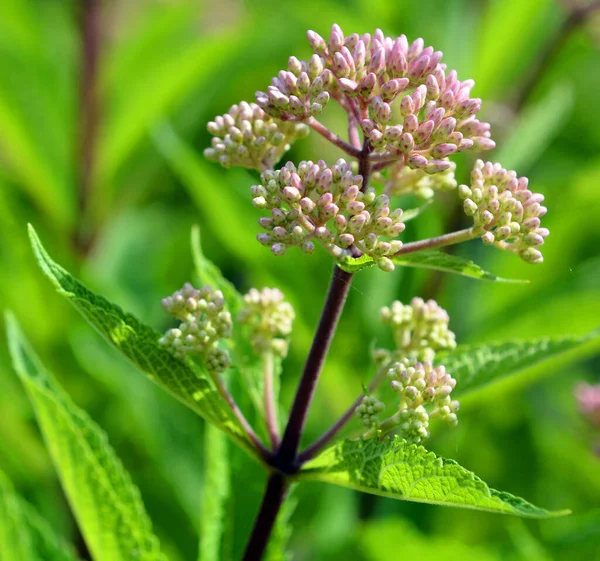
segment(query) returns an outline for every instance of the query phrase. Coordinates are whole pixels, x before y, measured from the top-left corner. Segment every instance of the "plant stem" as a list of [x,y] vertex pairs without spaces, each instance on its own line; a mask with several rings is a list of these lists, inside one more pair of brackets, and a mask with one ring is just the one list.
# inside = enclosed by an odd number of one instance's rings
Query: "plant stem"
[[272,353],[267,353],[263,355],[264,369],[264,388],[265,412],[268,432],[273,450],[275,450],[279,444],[280,440],[275,399],[274,385],[273,358]]
[[343,140],[311,116],[306,122],[306,124],[329,141],[344,151],[351,156],[355,157],[359,157],[361,153],[360,149],[356,148]]
[[225,400],[240,424],[252,442],[255,448],[263,460],[269,461],[272,455],[256,434],[254,430],[238,406],[233,397],[229,392],[226,387],[223,380],[220,375],[215,373],[212,378],[218,392]]
[[285,476],[280,473],[272,473],[269,477],[266,490],[249,540],[242,561],[260,561],[265,551],[272,531],[279,511],[285,498],[287,492],[288,486]]
[[81,25],[81,62],[80,105],[78,161],[78,206],[79,214],[78,227],[74,235],[74,243],[76,248],[81,255],[85,255],[89,251],[92,241],[92,235],[86,219],[93,185],[93,178],[99,119],[98,80],[98,63],[100,51],[101,35],[100,25],[101,21],[101,0],[89,0],[82,4]]
[[476,238],[478,235],[474,233],[472,228],[468,228],[466,229],[439,236],[405,244],[391,257],[396,257],[402,255],[424,250],[438,248],[463,242]]
[[319,323],[304,369],[292,407],[287,425],[278,451],[275,460],[276,465],[286,472],[294,467],[297,451],[320,373],[331,342],[349,290],[353,274],[344,271],[336,265],[333,274],[326,300]]
[[[302,452],[298,456],[298,462],[300,465],[313,458],[338,434],[352,417],[356,409],[362,401],[364,395],[360,395],[351,405],[343,415],[320,437]],[[381,368],[377,373],[367,388],[369,392],[373,392],[379,385],[385,376],[386,368]]]

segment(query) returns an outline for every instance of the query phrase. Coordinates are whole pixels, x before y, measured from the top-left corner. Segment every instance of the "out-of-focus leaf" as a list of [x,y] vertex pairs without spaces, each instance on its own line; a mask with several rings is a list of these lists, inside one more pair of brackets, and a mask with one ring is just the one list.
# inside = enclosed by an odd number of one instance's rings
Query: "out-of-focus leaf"
[[292,533],[292,529],[290,519],[297,505],[297,499],[292,495],[294,487],[292,487],[287,496],[277,517],[269,542],[265,555],[265,561],[289,561],[292,556],[288,550],[289,540]]
[[166,557],[160,551],[158,540],[154,535],[138,490],[110,445],[106,435],[88,415],[74,404],[39,360],[23,336],[15,320],[11,315],[7,315],[7,328],[13,364],[27,391],[34,408],[39,425],[69,501],[87,544],[96,561],[129,561],[134,558],[143,561],[165,561]]
[[520,114],[517,122],[512,125],[509,138],[506,139],[494,157],[494,161],[500,161],[506,168],[521,170],[528,168],[537,161],[539,157],[550,144],[556,136],[571,110],[573,105],[573,91],[569,84],[561,83],[555,85],[543,99],[528,107]]
[[436,356],[436,363],[444,365],[457,381],[455,392],[457,396],[472,392],[484,387],[491,383],[513,375],[520,371],[573,349],[595,338],[600,336],[600,329],[579,337],[542,338],[533,340],[515,340],[459,346],[452,351],[441,353]]
[[49,525],[32,507],[16,494],[12,486],[4,474],[0,470],[0,559],[8,561],[75,561],[77,557],[54,533]]
[[204,471],[204,489],[201,512],[200,543],[198,561],[222,561],[222,543],[227,514],[227,505],[231,489],[230,485],[229,462],[227,446],[227,441],[223,433],[213,426],[207,423],[205,432],[204,455],[205,466]]
[[[259,243],[252,243],[252,226],[256,221],[249,195],[247,201],[242,201],[223,181],[215,170],[215,164],[206,161],[193,149],[184,142],[167,123],[162,123],[153,129],[153,139],[158,149],[187,190],[200,212],[205,223],[231,253],[244,261],[261,262],[270,256]],[[245,181],[249,193],[250,187],[255,181],[246,170],[232,169],[229,174],[228,181]]]
[[181,46],[176,55],[171,52],[157,64],[144,66],[145,73],[136,82],[130,83],[127,96],[120,98],[119,103],[109,111],[100,141],[98,160],[98,183],[103,184],[112,178],[117,170],[128,157],[141,139],[147,134],[148,128],[165,116],[174,105],[202,82],[210,80],[214,69],[237,52],[238,43],[241,39],[240,33],[204,37],[201,41],[196,40]]
[[306,464],[298,476],[299,480],[321,481],[351,488],[363,492],[396,499],[494,512],[536,518],[545,518],[566,515],[569,511],[550,511],[537,507],[519,497],[492,489],[473,473],[462,467],[454,461],[442,459],[421,446],[410,444],[396,436],[380,441],[376,438],[343,441],[334,445]]
[[[378,519],[370,521],[359,530],[357,538],[358,548],[363,554],[367,561],[390,561],[390,552],[397,548],[401,548],[402,556],[408,559],[417,559],[421,561],[472,561],[497,561],[501,559],[492,549],[468,544],[462,542],[451,534],[424,534],[418,530],[407,520],[396,516],[382,520]],[[402,536],[400,545],[397,536]]]
[[43,247],[34,229],[30,226],[30,237],[33,248],[41,268],[54,284],[60,294],[67,298],[82,315],[104,338],[146,374],[149,378],[179,399],[200,415],[223,430],[240,445],[254,454],[254,450],[241,426],[215,388],[208,374],[200,367],[192,369],[189,364],[174,357],[158,343],[159,336],[154,330],[103,297],[91,291],[51,259]]

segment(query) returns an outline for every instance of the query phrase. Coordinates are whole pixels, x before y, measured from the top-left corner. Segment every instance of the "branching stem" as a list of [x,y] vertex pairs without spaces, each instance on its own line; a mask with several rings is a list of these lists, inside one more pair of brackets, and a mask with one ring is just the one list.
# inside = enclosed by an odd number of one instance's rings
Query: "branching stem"
[[273,362],[274,358],[270,352],[263,355],[264,373],[264,389],[265,411],[267,426],[272,447],[274,451],[279,444],[280,440],[278,424],[274,386],[274,367]]
[[474,233],[473,228],[468,228],[466,229],[435,237],[408,243],[403,245],[393,256],[394,257],[419,251],[438,248],[456,244],[476,238],[478,234]]
[[333,144],[341,149],[351,156],[354,157],[359,157],[361,153],[360,149],[356,148],[347,142],[343,140],[318,121],[312,117],[306,120],[306,124]]

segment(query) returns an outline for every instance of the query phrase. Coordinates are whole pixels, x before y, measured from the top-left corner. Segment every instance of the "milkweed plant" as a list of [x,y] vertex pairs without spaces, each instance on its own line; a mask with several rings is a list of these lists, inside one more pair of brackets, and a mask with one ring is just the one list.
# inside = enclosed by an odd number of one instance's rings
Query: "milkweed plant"
[[[269,479],[243,558],[247,561],[262,559],[291,485],[319,481],[385,497],[544,519],[567,512],[545,510],[507,492],[497,491],[455,461],[443,459],[426,448],[431,432],[449,430],[461,421],[460,398],[496,380],[583,343],[586,337],[515,340],[467,346],[457,344],[448,313],[433,300],[393,301],[378,312],[394,343],[385,349],[365,343],[364,351],[372,357],[372,372],[340,418],[311,443],[303,439],[307,417],[328,352],[354,276],[370,266],[391,275],[396,267],[423,267],[490,281],[502,280],[471,262],[440,249],[474,239],[535,265],[543,263],[542,248],[549,232],[542,224],[544,196],[529,187],[527,178],[494,162],[476,159],[467,184],[457,185],[453,155],[464,152],[483,153],[495,147],[489,123],[478,119],[483,100],[472,96],[473,80],[463,80],[442,61],[442,53],[416,39],[386,37],[383,32],[347,35],[335,24],[327,40],[310,30],[307,39],[314,53],[307,61],[291,56],[287,65],[252,102],[240,102],[207,124],[213,141],[203,154],[223,167],[240,166],[260,171],[260,179],[249,188],[249,199],[260,212],[256,240],[277,259],[289,252],[328,252],[334,272],[288,416],[279,400],[279,386],[293,332],[295,311],[278,287],[258,287],[241,295],[203,255],[196,240],[195,262],[200,284],[187,283],[161,301],[165,312],[173,318],[172,327],[162,335],[88,288],[52,260],[30,226],[32,246],[43,272],[100,334],[151,379],[221,431],[265,468]],[[165,560],[136,488],[99,427],[64,392],[35,355],[12,316],[8,316],[9,339],[14,365],[30,396],[40,426],[91,555],[97,560]],[[406,243],[401,238],[420,209],[398,207],[399,196],[427,202],[441,192],[454,192],[471,224],[465,229]],[[281,162],[291,145],[312,133],[324,137],[345,155],[336,161]],[[319,119],[335,103],[347,116],[347,130],[332,132]],[[230,387],[234,380],[253,396],[243,408]],[[65,548],[62,559],[76,558]]]

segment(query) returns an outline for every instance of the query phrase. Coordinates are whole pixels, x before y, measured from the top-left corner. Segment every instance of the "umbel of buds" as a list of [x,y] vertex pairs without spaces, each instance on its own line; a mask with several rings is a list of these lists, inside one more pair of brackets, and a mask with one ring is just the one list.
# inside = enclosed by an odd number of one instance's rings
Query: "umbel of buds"
[[280,160],[282,156],[296,139],[303,138],[308,134],[309,128],[301,123],[284,122],[278,119],[274,119],[265,113],[257,104],[242,102],[238,105],[233,105],[227,113],[208,123],[208,131],[213,135],[212,147],[205,150],[204,154],[207,159],[218,162],[225,167],[239,166],[261,170],[270,169]]
[[[448,329],[449,319],[448,313],[433,300],[424,301],[420,298],[413,298],[410,304],[404,305],[399,301],[394,301],[391,306],[381,308],[380,317],[383,324],[391,326],[396,349],[392,355],[406,357],[415,360],[432,360],[438,351],[456,348],[455,334]],[[383,356],[378,350],[379,357],[390,361],[390,355]]]
[[365,395],[360,404],[355,411],[356,415],[359,417],[363,425],[367,427],[373,427],[378,425],[380,412],[381,414],[385,408],[385,404],[374,397],[369,395]]
[[461,185],[459,189],[459,195],[464,202],[465,213],[474,218],[474,232],[480,233],[482,241],[488,245],[493,245],[501,249],[515,253],[529,263],[541,263],[544,259],[539,249],[550,232],[547,228],[540,228],[540,219],[548,210],[541,204],[545,197],[538,193],[534,193],[528,189],[528,181],[526,177],[518,178],[516,172],[506,170],[499,164],[477,160],[471,176],[471,186]]
[[348,253],[351,246],[374,258],[379,267],[385,270],[393,270],[393,264],[387,256],[399,250],[402,245],[400,241],[392,239],[404,230],[401,209],[390,211],[389,198],[385,195],[378,195],[371,186],[362,192],[362,177],[353,173],[351,165],[341,159],[330,168],[323,160],[316,163],[309,161],[301,162],[297,168],[289,161],[281,170],[262,172],[262,184],[252,186],[253,203],[257,208],[269,210],[270,216],[260,218],[259,223],[267,232],[256,236],[259,241],[270,248],[275,255],[282,255],[290,245],[299,247],[306,253],[311,253],[317,241],[332,255],[338,259]]
[[338,25],[334,25],[328,41],[312,31],[308,32],[309,43],[322,60],[322,65],[334,75],[329,92],[332,96],[340,95],[337,90],[359,106],[368,109],[369,116],[359,122],[363,131],[376,151],[389,151],[393,154],[403,155],[406,163],[412,168],[434,173],[447,169],[449,163],[443,159],[452,154],[473,148],[481,150],[493,148],[495,144],[490,138],[490,125],[475,119],[481,107],[481,99],[469,97],[474,84],[472,80],[460,81],[455,71],[448,71],[446,65],[441,62],[442,53],[424,45],[422,38],[409,43],[404,34],[395,39],[388,37],[379,29],[373,34],[353,34],[346,37]]
[[240,323],[249,326],[249,339],[255,352],[260,355],[270,353],[282,357],[287,356],[288,346],[288,338],[292,330],[292,325],[295,315],[293,308],[288,302],[284,301],[284,294],[276,288],[264,288],[261,292],[253,287],[244,297],[245,305],[240,312],[237,319]]
[[232,331],[232,319],[230,313],[225,310],[225,301],[221,292],[208,286],[196,290],[190,283],[186,283],[183,288],[161,301],[165,311],[180,321],[180,325],[176,328],[169,329],[158,342],[167,347],[175,356],[182,358],[189,354],[201,357],[209,371],[218,373],[227,369],[230,365],[229,353],[217,346],[220,340],[230,338]]
[[458,401],[450,399],[450,395],[457,382],[446,372],[444,366],[434,367],[430,361],[419,362],[407,367],[408,360],[393,363],[386,375],[390,381],[392,389],[399,395],[399,409],[397,414],[385,423],[385,427],[396,428],[400,430],[400,434],[409,442],[418,444],[429,437],[429,419],[438,418],[452,426],[456,425],[458,421],[456,413],[459,407]]
[[293,56],[289,58],[287,71],[283,70],[279,72],[278,76],[272,79],[272,85],[268,87],[267,92],[257,92],[256,99],[259,106],[267,113],[272,116],[286,121],[291,120],[301,120],[320,115],[330,98],[330,94],[335,88],[334,78],[330,70],[325,68],[325,62],[323,58],[314,54],[308,62],[299,60]]

